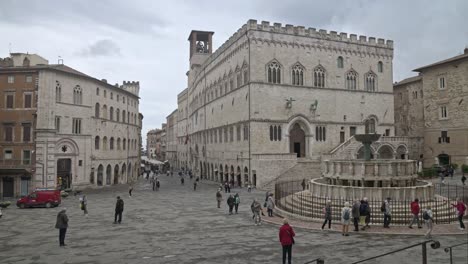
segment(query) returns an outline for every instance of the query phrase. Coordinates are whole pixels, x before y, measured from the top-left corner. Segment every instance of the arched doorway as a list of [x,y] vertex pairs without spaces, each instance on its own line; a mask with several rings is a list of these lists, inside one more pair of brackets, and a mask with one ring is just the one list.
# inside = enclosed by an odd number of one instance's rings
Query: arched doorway
[[248,184],[249,182],[248,168],[246,166],[244,169],[244,185]]
[[230,182],[234,183],[235,181],[234,172],[234,168],[231,164],[230,171],[230,180],[229,178]]
[[98,186],[102,186],[103,184],[103,166],[102,164],[98,166],[97,179],[97,184]]
[[439,155],[438,156],[439,165],[443,166],[445,165],[449,165],[450,163],[450,156],[447,154],[444,153]]
[[298,158],[305,157],[306,150],[306,146],[305,133],[304,131],[299,124],[300,123],[295,123],[292,129],[289,133],[290,145],[290,153],[296,153],[296,154]]
[[108,165],[106,169],[106,185],[110,185],[111,183],[112,169],[111,165]]
[[114,180],[113,184],[118,184],[119,182],[119,169],[118,165],[115,165],[114,170]]
[[236,174],[237,178],[237,183],[239,187],[242,187],[241,170],[239,166],[238,165]]
[[256,172],[253,171],[252,180],[252,184],[255,188],[257,184],[256,179]]
[[[356,159],[363,159],[365,158],[364,151],[364,146],[361,146],[358,150],[356,154]],[[371,146],[371,155],[370,153],[371,159],[374,159],[374,152],[375,152],[373,148]]]
[[130,178],[130,182],[133,178],[132,170],[132,166],[131,163],[128,164],[127,175],[127,182],[128,182]]
[[222,164],[220,164],[219,167],[219,182],[224,182],[223,179],[224,173]]
[[125,182],[126,176],[126,165],[125,162],[122,166],[121,173],[121,182]]
[[224,182],[229,182],[229,170],[228,165],[225,165],[224,170],[225,175],[224,176]]
[[389,146],[388,145],[384,145],[380,147],[378,151],[378,158],[381,159],[394,159],[394,153],[393,149]]
[[397,148],[397,157],[400,159],[408,159],[408,151],[406,147],[407,146],[401,145]]

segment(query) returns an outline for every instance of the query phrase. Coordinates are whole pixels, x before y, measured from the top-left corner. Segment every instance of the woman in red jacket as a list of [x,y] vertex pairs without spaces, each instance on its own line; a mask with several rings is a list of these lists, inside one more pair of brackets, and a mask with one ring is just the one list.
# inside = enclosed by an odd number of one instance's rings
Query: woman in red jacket
[[286,264],[286,253],[288,256],[288,264],[291,264],[292,250],[292,246],[294,243],[294,238],[295,234],[292,228],[289,224],[287,219],[285,217],[283,220],[283,224],[280,228],[279,233],[279,239],[283,249],[283,264]]
[[457,202],[457,204],[453,204],[451,205],[457,209],[457,214],[460,225],[459,229],[462,230],[466,229],[465,228],[463,221],[463,217],[465,213],[466,207],[461,198],[459,198]]

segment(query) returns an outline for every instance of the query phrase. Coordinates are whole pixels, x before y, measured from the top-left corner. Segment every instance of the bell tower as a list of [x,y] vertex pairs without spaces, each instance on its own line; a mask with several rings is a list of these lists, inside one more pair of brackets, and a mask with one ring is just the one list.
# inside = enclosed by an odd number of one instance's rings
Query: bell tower
[[188,40],[190,43],[190,68],[188,74],[188,82],[191,83],[192,77],[197,75],[200,67],[212,53],[212,37],[215,32],[205,31],[200,31],[192,30],[189,36]]

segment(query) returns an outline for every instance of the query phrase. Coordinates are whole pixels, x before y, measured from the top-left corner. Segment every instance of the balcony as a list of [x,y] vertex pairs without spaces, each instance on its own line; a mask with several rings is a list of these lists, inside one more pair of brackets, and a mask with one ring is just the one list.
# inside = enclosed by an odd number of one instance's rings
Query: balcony
[[0,169],[28,169],[32,168],[32,161],[30,160],[26,160],[8,159],[0,159]]

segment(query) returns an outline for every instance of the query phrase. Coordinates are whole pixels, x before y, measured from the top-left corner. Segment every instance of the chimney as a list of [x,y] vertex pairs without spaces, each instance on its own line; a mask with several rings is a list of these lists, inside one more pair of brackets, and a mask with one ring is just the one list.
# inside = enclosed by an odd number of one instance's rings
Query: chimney
[[107,80],[105,79],[100,80],[105,83],[107,83]]

